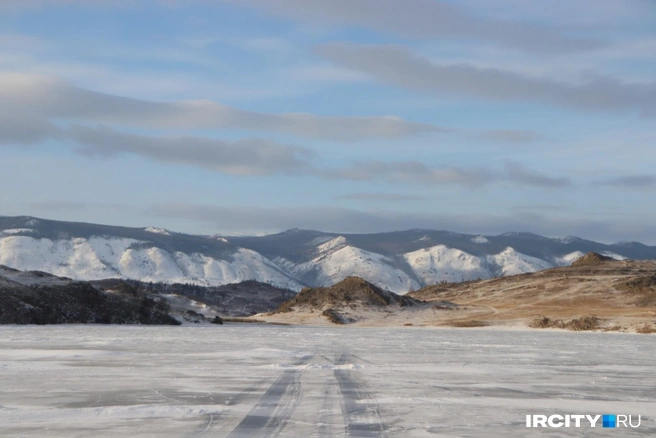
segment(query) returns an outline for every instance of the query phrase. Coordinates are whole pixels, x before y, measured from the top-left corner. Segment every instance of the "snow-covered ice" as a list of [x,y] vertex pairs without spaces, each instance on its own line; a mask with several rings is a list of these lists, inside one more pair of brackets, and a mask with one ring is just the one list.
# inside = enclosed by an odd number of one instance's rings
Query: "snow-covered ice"
[[[259,325],[196,326],[170,327],[66,325],[62,326],[0,326],[0,435],[10,437],[218,437],[278,436],[283,437],[421,437],[650,436],[656,434],[656,375],[653,370],[654,337],[642,335],[513,330],[390,328],[323,328]],[[526,414],[602,414],[606,413],[642,415],[641,428],[628,430],[578,429],[527,429],[524,424]]]

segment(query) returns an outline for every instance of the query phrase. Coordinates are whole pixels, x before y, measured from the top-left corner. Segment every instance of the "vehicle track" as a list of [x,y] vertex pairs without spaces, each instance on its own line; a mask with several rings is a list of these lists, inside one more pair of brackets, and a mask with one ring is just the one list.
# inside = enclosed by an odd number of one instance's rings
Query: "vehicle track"
[[[385,436],[386,427],[382,421],[378,406],[373,401],[371,397],[361,384],[356,381],[349,369],[338,368],[334,370],[334,375],[338,383],[347,435],[352,438],[359,438],[380,437]],[[352,356],[349,352],[343,352],[336,360],[335,365],[346,365]]]
[[228,438],[265,437],[277,437],[286,425],[301,399],[300,377],[303,372],[298,366],[307,363],[314,355],[307,355],[294,363],[295,367],[284,371],[263,395],[257,403],[228,436]]

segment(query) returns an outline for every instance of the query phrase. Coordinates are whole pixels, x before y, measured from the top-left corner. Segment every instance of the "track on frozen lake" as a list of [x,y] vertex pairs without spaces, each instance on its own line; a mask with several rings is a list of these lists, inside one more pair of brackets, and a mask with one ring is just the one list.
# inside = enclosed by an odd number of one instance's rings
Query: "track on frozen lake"
[[654,337],[603,333],[577,333],[473,329],[365,328],[325,328],[249,325],[164,327],[68,325],[64,326],[0,326],[0,435],[11,437],[338,437],[415,437],[476,436],[499,437],[552,436],[597,436],[603,430],[585,429],[527,429],[524,424],[527,414],[598,414],[609,413],[642,415],[641,428],[621,432],[621,436],[650,436],[656,434],[656,375],[653,371]]

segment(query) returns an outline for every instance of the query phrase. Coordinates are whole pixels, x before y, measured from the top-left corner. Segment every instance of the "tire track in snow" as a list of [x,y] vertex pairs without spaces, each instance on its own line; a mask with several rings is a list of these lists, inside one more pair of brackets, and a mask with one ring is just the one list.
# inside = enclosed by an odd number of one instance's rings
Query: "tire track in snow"
[[[362,386],[353,377],[350,369],[339,368],[334,370],[334,375],[338,383],[340,393],[342,397],[342,410],[348,436],[352,438],[366,438],[381,437],[385,435],[386,426],[382,422],[378,407],[373,401],[371,397]],[[348,352],[344,352],[336,360],[335,365],[345,365],[352,356]]]
[[[276,437],[286,425],[301,399],[301,390],[300,379],[303,369],[296,367],[284,371],[262,396],[258,402],[227,437],[229,438]],[[295,366],[302,365],[308,362],[313,356],[308,355],[295,362]]]
[[[331,380],[325,381],[325,388],[322,407],[317,422],[317,427],[312,437],[313,438],[332,437],[337,435],[334,432],[334,426],[330,420],[334,413],[334,405],[335,399],[332,395],[336,395],[336,390]],[[322,357],[326,357],[322,355]]]
[[220,416],[217,414],[208,414],[207,416],[209,419],[207,424],[202,430],[197,433],[196,433],[190,438],[197,438],[202,436],[208,432],[212,426],[213,422]]

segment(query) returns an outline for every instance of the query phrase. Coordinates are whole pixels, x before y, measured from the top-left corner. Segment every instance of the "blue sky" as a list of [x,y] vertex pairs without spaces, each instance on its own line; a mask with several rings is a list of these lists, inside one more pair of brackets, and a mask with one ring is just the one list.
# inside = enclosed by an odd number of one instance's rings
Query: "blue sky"
[[0,3],[0,201],[0,213],[131,226],[160,226],[190,233],[254,234],[296,227],[342,232],[370,232],[425,228],[489,234],[527,230],[550,236],[576,235],[606,242],[632,239],[656,245],[656,77],[656,3],[646,0],[527,1],[523,0],[252,0],[180,1],[6,0]]

